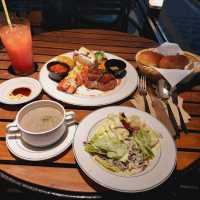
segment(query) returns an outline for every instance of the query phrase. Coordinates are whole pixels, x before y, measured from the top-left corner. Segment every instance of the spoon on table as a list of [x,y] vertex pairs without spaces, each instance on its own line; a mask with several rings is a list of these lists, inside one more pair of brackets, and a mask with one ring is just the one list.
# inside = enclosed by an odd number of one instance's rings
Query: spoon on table
[[164,79],[160,79],[158,82],[157,90],[158,96],[162,99],[165,104],[166,105],[169,117],[172,123],[176,133],[176,137],[180,137],[180,133],[179,130],[178,125],[175,118],[170,106],[168,102],[168,100],[170,97],[170,90],[169,86]]

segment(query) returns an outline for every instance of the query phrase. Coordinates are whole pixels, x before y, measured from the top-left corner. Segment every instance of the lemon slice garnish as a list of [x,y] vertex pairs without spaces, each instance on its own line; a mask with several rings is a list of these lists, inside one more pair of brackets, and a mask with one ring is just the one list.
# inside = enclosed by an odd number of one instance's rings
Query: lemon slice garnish
[[65,63],[69,65],[71,69],[72,68],[75,66],[75,63],[73,59],[67,56],[58,56],[57,59],[57,61]]

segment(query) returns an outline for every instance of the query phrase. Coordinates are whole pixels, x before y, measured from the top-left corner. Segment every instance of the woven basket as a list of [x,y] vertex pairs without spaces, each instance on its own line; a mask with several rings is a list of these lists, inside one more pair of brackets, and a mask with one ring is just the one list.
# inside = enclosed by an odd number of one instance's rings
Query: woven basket
[[[154,49],[152,48],[147,48],[149,49],[144,49],[140,51],[136,54],[136,60],[137,66],[140,72],[144,74],[149,78],[153,80],[158,80],[162,78],[162,75],[155,69],[151,66],[147,66],[142,64],[139,62],[138,61],[138,56],[143,52],[147,51],[151,51]],[[193,62],[200,61],[200,57],[192,53],[185,51],[184,50],[184,55],[188,58],[190,62],[189,63],[186,67],[191,69]]]

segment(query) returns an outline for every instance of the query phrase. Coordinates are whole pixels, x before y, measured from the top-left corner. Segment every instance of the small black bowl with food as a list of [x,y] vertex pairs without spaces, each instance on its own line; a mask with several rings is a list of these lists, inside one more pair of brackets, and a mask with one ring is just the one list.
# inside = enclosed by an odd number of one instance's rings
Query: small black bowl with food
[[65,63],[64,63],[57,61],[53,61],[47,64],[47,68],[49,72],[49,77],[53,80],[57,82],[61,81],[66,75],[67,77],[67,75],[70,70],[70,66]]
[[112,74],[113,74],[115,78],[120,79],[122,79],[126,74],[126,69],[125,71],[126,65],[127,64],[123,61],[118,59],[109,59],[111,60],[107,60],[105,64],[106,70]]

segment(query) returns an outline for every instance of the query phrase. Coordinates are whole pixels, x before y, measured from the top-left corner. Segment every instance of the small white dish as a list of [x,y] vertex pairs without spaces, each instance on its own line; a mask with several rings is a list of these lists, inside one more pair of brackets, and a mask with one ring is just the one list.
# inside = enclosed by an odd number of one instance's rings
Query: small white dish
[[8,148],[12,154],[21,159],[31,161],[41,161],[45,160],[50,159],[57,156],[66,150],[72,143],[73,139],[76,129],[77,125],[71,125],[73,126],[69,126],[66,130],[66,132],[60,140],[56,143],[55,144],[48,147],[42,148],[33,147],[25,143],[21,140],[19,135],[18,132],[6,135],[6,143]]
[[[0,102],[5,104],[16,105],[25,103],[30,101],[35,98],[41,93],[42,89],[41,85],[40,84],[36,79],[27,77],[20,77],[18,78],[14,78],[6,81],[1,84],[0,85]],[[9,95],[14,89],[21,88],[23,87],[28,88],[32,91],[31,92],[29,96],[18,99],[13,99],[9,98]]]

